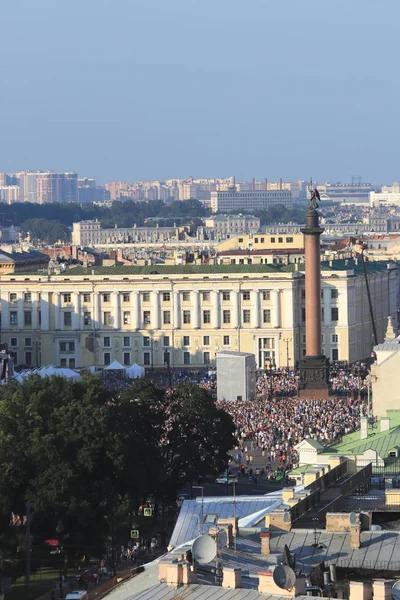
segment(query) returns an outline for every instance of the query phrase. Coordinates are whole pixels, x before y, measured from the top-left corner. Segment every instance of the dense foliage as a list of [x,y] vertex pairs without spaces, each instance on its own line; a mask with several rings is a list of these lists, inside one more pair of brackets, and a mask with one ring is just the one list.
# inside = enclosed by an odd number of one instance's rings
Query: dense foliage
[[225,412],[218,409],[209,393],[195,385],[179,385],[173,394],[158,390],[145,380],[135,383],[117,398],[105,389],[97,377],[86,377],[80,382],[72,382],[60,377],[42,378],[35,376],[18,385],[10,384],[0,389],[0,522],[6,523],[12,512],[24,516],[26,501],[30,501],[32,512],[32,531],[38,543],[55,536],[57,522],[62,521],[69,536],[69,546],[83,551],[87,546],[100,548],[110,530],[111,518],[122,519],[137,513],[138,506],[151,495],[156,505],[173,502],[184,483],[193,482],[218,473],[226,466],[228,453],[234,443],[232,419]]

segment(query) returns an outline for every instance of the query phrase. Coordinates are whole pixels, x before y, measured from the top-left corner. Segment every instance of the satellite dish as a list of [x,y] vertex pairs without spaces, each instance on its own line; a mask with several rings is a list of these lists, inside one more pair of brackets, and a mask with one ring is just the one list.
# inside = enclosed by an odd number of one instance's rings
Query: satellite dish
[[216,540],[217,548],[220,549],[226,548],[228,540],[228,538],[227,533],[225,529],[220,529],[217,534],[216,536]]
[[279,588],[287,590],[291,589],[295,585],[296,579],[296,575],[294,571],[289,567],[285,565],[279,565],[274,569],[273,574],[273,578],[274,582]]
[[352,525],[356,525],[358,521],[358,517],[356,513],[352,512],[351,512],[349,516],[350,524]]
[[215,540],[211,537],[207,535],[201,535],[194,540],[192,547],[192,554],[194,559],[200,564],[206,564],[211,562],[215,559],[217,550]]
[[392,596],[393,600],[400,600],[400,581],[397,581],[392,587]]

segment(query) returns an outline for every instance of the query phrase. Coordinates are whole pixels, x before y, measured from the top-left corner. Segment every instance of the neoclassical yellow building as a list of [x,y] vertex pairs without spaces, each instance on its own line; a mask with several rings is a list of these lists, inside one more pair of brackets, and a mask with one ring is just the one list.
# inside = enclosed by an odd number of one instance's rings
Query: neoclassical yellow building
[[[147,266],[72,268],[59,275],[29,274],[0,275],[1,305],[1,343],[6,343],[17,365],[36,366],[51,364],[71,367],[104,366],[116,359],[126,365],[136,362],[141,365],[159,367],[202,367],[213,362],[218,351],[227,350],[255,353],[257,368],[264,368],[273,362],[278,366],[293,365],[305,353],[305,327],[304,264],[294,264]],[[362,265],[353,260],[322,263],[323,348],[326,355],[332,359],[353,361],[369,356],[373,345],[371,322]],[[384,339],[388,317],[396,315],[397,269],[395,265],[374,262],[367,265],[373,307],[380,342]]]

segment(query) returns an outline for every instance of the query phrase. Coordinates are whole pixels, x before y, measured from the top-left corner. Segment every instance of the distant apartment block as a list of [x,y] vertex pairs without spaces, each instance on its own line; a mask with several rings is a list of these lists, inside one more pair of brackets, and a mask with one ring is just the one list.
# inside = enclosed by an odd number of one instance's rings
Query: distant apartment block
[[390,192],[379,192],[371,191],[369,194],[370,206],[373,208],[379,208],[380,206],[395,207],[400,206],[400,192],[388,191]]
[[267,210],[273,206],[282,205],[288,209],[292,209],[293,205],[293,200],[292,193],[287,190],[277,190],[271,191],[267,190],[253,191],[238,191],[232,187],[225,191],[217,191],[211,193],[211,208],[212,212],[217,212],[221,211],[225,212],[242,211],[254,211]]

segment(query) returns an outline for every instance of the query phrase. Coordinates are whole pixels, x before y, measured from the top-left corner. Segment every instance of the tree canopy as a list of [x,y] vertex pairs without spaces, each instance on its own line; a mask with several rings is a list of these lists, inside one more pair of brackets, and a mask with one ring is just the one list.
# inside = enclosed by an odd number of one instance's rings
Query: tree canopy
[[209,393],[195,385],[178,385],[174,392],[158,390],[145,380],[139,380],[116,398],[105,388],[98,377],[86,376],[79,383],[60,377],[44,378],[32,376],[20,384],[11,383],[0,388],[0,519],[5,519],[13,512],[23,516],[28,499],[32,510],[32,532],[41,540],[54,537],[57,522],[61,519],[68,531],[71,544],[83,549],[87,544],[100,546],[109,530],[110,514],[135,514],[139,505],[151,495],[157,503],[173,500],[183,485],[218,473],[226,467],[229,452],[234,442],[234,427],[229,415],[217,408]]

